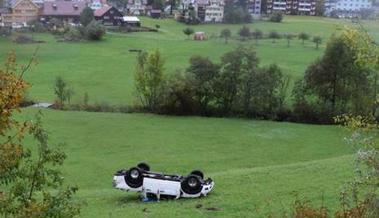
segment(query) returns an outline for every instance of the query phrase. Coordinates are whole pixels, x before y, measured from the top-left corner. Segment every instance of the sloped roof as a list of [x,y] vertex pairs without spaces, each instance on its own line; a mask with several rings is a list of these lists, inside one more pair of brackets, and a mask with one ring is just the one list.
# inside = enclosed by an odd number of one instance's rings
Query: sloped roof
[[[24,0],[12,0],[8,3],[10,3],[10,7],[13,8],[17,6],[17,5],[23,1],[26,1]],[[40,7],[32,1],[30,0],[25,0],[28,1],[33,5],[38,8]]]
[[87,5],[87,3],[86,2],[78,1],[57,1],[49,2],[45,1],[43,4],[42,15],[49,16],[80,16],[81,13]]
[[94,11],[94,16],[96,17],[100,17],[102,16],[113,7],[111,6],[106,5]]

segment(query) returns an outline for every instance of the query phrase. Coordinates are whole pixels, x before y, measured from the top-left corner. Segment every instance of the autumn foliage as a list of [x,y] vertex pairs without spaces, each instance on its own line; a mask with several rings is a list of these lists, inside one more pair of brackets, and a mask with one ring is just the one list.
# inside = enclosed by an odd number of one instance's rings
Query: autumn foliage
[[[29,63],[24,66],[17,66],[15,52],[10,52],[6,60],[3,68],[0,68],[0,217],[13,218],[45,218],[56,217],[69,218],[77,216],[80,211],[80,204],[74,199],[74,195],[77,190],[77,187],[62,187],[63,183],[63,177],[58,167],[63,164],[63,162],[66,157],[65,153],[57,147],[51,146],[48,142],[48,134],[42,127],[42,114],[38,113],[35,121],[19,121],[15,119],[15,113],[20,112],[19,106],[24,100],[25,92],[29,86],[23,79],[23,75],[35,61],[34,56],[30,59]],[[34,137],[33,143],[26,145],[22,138],[27,135]]]
[[0,142],[0,175],[3,175],[0,180],[7,178],[12,174],[14,168],[18,165],[23,153],[23,149],[19,142],[23,138],[27,123],[20,123],[12,118],[12,113],[19,111],[18,107],[23,100],[25,92],[29,86],[22,78],[24,70],[28,67],[22,67],[21,74],[17,74],[16,56],[14,52],[10,52],[7,58],[3,69],[0,69],[0,137],[5,140]]

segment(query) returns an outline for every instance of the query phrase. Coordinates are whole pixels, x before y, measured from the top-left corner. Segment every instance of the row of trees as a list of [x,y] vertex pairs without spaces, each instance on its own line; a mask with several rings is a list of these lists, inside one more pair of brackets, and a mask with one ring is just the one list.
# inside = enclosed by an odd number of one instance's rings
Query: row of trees
[[143,108],[151,112],[174,114],[224,115],[239,114],[246,116],[262,115],[263,116],[273,116],[283,105],[286,91],[289,82],[289,78],[284,76],[280,68],[275,65],[260,67],[259,62],[255,52],[249,48],[238,47],[238,48],[223,55],[219,64],[213,63],[210,59],[199,56],[193,56],[190,60],[190,66],[184,71],[178,71],[164,78],[164,62],[159,51],[149,54],[144,52],[139,55],[137,59],[137,65],[135,78],[137,95]]
[[[265,37],[265,34],[260,29],[256,29],[252,32],[249,27],[245,26],[243,26],[238,32],[239,37],[243,41],[254,39],[256,44],[257,44],[260,39],[266,38],[271,39],[274,44],[276,40],[284,38],[287,42],[287,46],[289,47],[292,40],[296,38],[297,38],[302,41],[303,46],[305,42],[305,41],[309,40],[311,37],[310,35],[304,32],[297,34],[288,33],[282,34],[276,31],[270,31]],[[231,30],[226,28],[226,29],[221,30],[220,35],[220,37],[225,39],[225,43],[228,43],[228,40],[232,37],[232,33]],[[316,49],[318,49],[320,44],[322,43],[322,38],[319,36],[313,36],[312,38],[312,42],[316,44]]]
[[[138,63],[135,77],[137,92],[142,107],[149,111],[177,114],[219,115],[224,116],[233,115],[253,117],[252,116],[274,119],[303,122],[324,123],[331,123],[334,116],[344,113],[363,114],[371,114],[376,116],[377,106],[376,102],[377,88],[377,73],[370,68],[361,66],[356,63],[357,53],[350,48],[343,36],[333,36],[327,44],[324,55],[309,65],[305,72],[304,78],[296,82],[292,92],[293,105],[285,104],[286,95],[290,79],[282,73],[281,69],[275,65],[260,68],[258,59],[253,49],[240,47],[223,55],[219,64],[205,57],[195,56],[190,59],[190,65],[186,70],[177,72],[166,77],[164,75],[164,61],[158,51],[151,54],[141,53],[138,57]],[[300,33],[298,37],[304,40],[306,34]]]

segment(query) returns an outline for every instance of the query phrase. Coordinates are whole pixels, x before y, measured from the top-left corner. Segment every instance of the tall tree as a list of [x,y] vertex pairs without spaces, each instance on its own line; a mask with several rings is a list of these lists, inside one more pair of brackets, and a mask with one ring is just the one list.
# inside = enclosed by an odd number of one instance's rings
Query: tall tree
[[221,59],[221,65],[220,72],[215,82],[216,100],[217,104],[224,114],[227,114],[231,112],[232,107],[235,103],[238,92],[239,87],[241,83],[241,67],[244,66],[244,69],[255,69],[258,64],[258,59],[257,59],[255,51],[250,48],[238,47],[238,48],[223,55]]
[[190,60],[190,66],[186,69],[188,87],[192,88],[192,93],[194,94],[194,98],[199,108],[199,112],[202,114],[206,114],[208,112],[209,104],[213,101],[214,97],[214,81],[218,74],[218,66],[211,61],[207,58],[199,56],[193,56]]
[[255,29],[251,34],[254,39],[255,39],[255,43],[256,45],[258,44],[258,40],[263,38],[263,32],[259,29]]
[[89,24],[94,20],[94,14],[93,10],[89,7],[85,7],[87,8],[84,8],[80,15],[80,21],[81,25],[85,27]]
[[242,26],[238,33],[240,36],[242,40],[243,41],[244,41],[250,37],[251,35],[251,33],[249,27],[248,27],[244,25],[245,26]]
[[137,63],[135,75],[135,86],[138,98],[140,99],[142,106],[149,110],[153,112],[158,109],[160,95],[160,91],[163,80],[164,61],[158,49],[156,51],[150,54],[143,52],[140,53],[137,58]]
[[272,43],[275,43],[277,39],[280,39],[281,37],[281,36],[278,32],[274,31],[271,31],[269,34],[269,38],[272,39]]
[[308,40],[310,36],[308,36],[310,35],[304,32],[300,32],[302,33],[299,33],[298,37],[301,41],[302,39],[302,44],[304,45],[305,40]]
[[220,34],[220,38],[221,37],[225,39],[225,44],[229,43],[228,42],[228,40],[231,36],[231,32],[230,29],[226,29],[228,28],[224,29],[223,29]]
[[287,47],[290,47],[290,43],[291,41],[294,37],[294,35],[290,33],[286,33],[285,35],[284,33],[284,37],[287,41]]
[[331,112],[332,115],[336,115],[349,112],[354,113],[365,114],[371,107],[373,103],[370,93],[372,92],[370,84],[370,72],[368,69],[358,66],[355,61],[354,53],[344,41],[341,37],[333,37],[328,43],[324,54],[322,58],[317,60],[309,66],[305,73],[304,77],[306,89],[310,90],[320,101],[324,107],[326,109]]
[[320,45],[322,41],[322,38],[319,36],[314,36],[312,40],[315,44],[316,45],[316,49],[320,48],[319,47],[319,43]]

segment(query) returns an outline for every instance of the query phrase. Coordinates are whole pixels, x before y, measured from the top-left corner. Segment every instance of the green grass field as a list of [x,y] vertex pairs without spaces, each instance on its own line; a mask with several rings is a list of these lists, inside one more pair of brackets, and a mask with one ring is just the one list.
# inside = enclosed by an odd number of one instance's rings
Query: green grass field
[[[319,35],[323,37],[324,42],[319,50],[315,50],[313,42],[308,41],[304,47],[299,40],[294,39],[291,47],[287,49],[286,40],[280,40],[274,44],[269,40],[262,40],[257,47],[253,41],[243,42],[233,39],[228,45],[224,44],[223,39],[217,38],[222,28],[230,28],[236,38],[238,30],[242,25],[231,25],[217,24],[192,26],[197,31],[205,31],[210,39],[202,42],[191,40],[187,40],[182,31],[186,26],[173,20],[157,20],[146,18],[142,19],[142,25],[154,27],[158,23],[161,27],[158,33],[108,34],[104,40],[100,42],[66,43],[58,43],[51,35],[36,35],[35,37],[48,41],[39,45],[38,58],[39,63],[25,78],[34,85],[29,94],[36,101],[50,102],[54,100],[53,86],[56,76],[61,76],[68,81],[75,91],[74,102],[80,102],[85,92],[89,93],[90,101],[99,103],[106,102],[112,104],[132,104],[134,100],[133,92],[134,88],[133,77],[136,54],[128,51],[130,49],[141,49],[149,51],[159,48],[166,60],[166,73],[170,73],[176,69],[185,69],[188,64],[188,59],[193,55],[204,55],[217,62],[221,55],[239,45],[248,46],[255,46],[258,56],[263,64],[277,63],[286,73],[292,77],[292,81],[302,76],[306,66],[321,54],[329,37],[342,29],[344,25],[353,25],[348,21],[309,17],[293,17],[289,16],[284,19],[283,23],[276,23],[257,21],[248,25],[252,30],[258,28],[267,33],[273,29],[281,33],[298,33],[304,31],[312,35]],[[38,45],[16,45],[9,40],[0,37],[0,59],[4,58],[6,52],[12,49],[16,50],[20,59],[25,62],[31,55]],[[365,23],[375,37],[379,38],[379,26],[374,23]]]
[[[325,204],[333,208],[338,206],[338,195],[342,185],[353,176],[353,150],[343,143],[345,132],[337,126],[309,125],[238,119],[157,116],[148,114],[95,113],[43,110],[45,126],[49,132],[52,143],[65,142],[64,149],[69,156],[63,168],[67,183],[79,186],[78,198],[84,203],[81,218],[132,217],[265,217],[271,213],[280,213],[290,207],[296,191],[318,204],[324,196]],[[88,92],[91,102],[107,102],[113,104],[133,104],[133,77],[135,54],[127,51],[131,49],[153,50],[159,48],[166,59],[166,73],[187,67],[189,57],[195,54],[203,55],[217,61],[221,55],[239,45],[254,46],[262,64],[278,63],[293,79],[301,77],[307,65],[321,55],[328,37],[341,30],[344,25],[353,25],[348,21],[309,17],[289,17],[279,24],[260,21],[249,24],[251,29],[259,28],[266,33],[273,30],[283,33],[297,33],[303,31],[323,37],[324,41],[320,49],[316,50],[310,41],[303,46],[299,40],[293,40],[291,48],[287,48],[285,40],[280,40],[274,44],[269,40],[262,40],[257,47],[252,41],[242,43],[234,38],[228,45],[216,37],[223,28],[230,28],[235,36],[241,25],[225,25],[221,24],[192,26],[197,31],[204,31],[212,38],[204,42],[188,41],[182,31],[186,26],[171,20],[154,20],[146,18],[142,20],[145,26],[161,25],[159,33],[108,34],[102,42],[57,43],[51,35],[36,33],[35,37],[48,41],[39,45],[38,58],[39,64],[25,77],[32,85],[29,95],[32,99],[43,102],[54,101],[53,89],[55,77],[59,75],[65,78],[75,90],[74,102],[80,102],[84,92]],[[112,175],[118,169],[131,167],[142,160],[148,162],[154,170],[171,173],[187,174],[194,169],[200,168],[217,182],[214,191],[207,198],[154,203],[140,203],[136,195],[112,189]],[[36,45],[15,45],[11,40],[0,37],[0,59],[4,58],[8,50],[15,49],[21,62],[25,62],[35,50]],[[23,119],[32,119],[37,109],[24,109],[19,117]],[[365,23],[374,37],[379,38],[379,24]]]
[[[234,119],[188,117],[170,117],[145,114],[126,114],[44,111],[44,123],[51,135],[51,143],[66,142],[64,148],[68,156],[64,169],[67,183],[77,185],[80,189],[78,193],[79,199],[86,202],[81,217],[233,217],[264,217],[270,210],[276,213],[288,208],[295,199],[294,192],[298,192],[316,202],[320,202],[324,195],[326,205],[333,207],[337,205],[339,189],[352,175],[352,164],[351,149],[343,143],[344,130],[334,126],[323,126]],[[207,198],[153,203],[140,203],[135,193],[128,193],[112,189],[112,175],[116,170],[132,166],[142,160],[147,161],[154,170],[165,172],[187,174],[193,169],[200,168],[215,180],[216,186],[212,193]],[[22,118],[31,120],[36,110],[23,110]],[[199,209],[195,206],[199,204],[204,206]],[[217,207],[217,211],[209,210]]]

